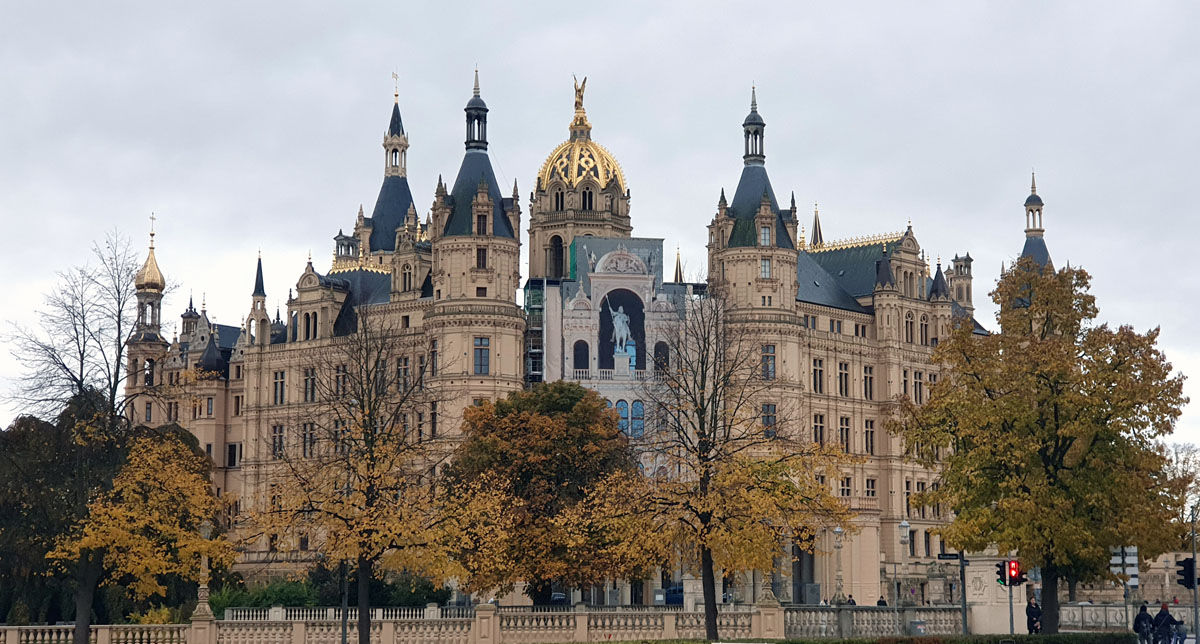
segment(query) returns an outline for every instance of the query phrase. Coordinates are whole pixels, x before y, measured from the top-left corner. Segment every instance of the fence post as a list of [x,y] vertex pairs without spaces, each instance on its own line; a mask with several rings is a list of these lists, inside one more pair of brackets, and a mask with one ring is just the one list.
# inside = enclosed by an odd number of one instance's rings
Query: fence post
[[589,629],[588,608],[586,604],[580,603],[576,603],[574,607],[574,619],[575,627],[574,631],[573,642],[589,642]]
[[0,628],[5,634],[4,641],[8,644],[19,644],[19,630],[15,627],[9,627],[5,628]]
[[778,600],[771,594],[757,603],[752,614],[751,636],[756,638],[773,639],[784,639],[784,612]]
[[440,619],[440,610],[437,603],[427,603],[424,612],[424,620]]
[[472,626],[472,644],[500,644],[501,638],[499,619],[496,606],[489,603],[476,605],[474,622]]
[[280,605],[272,606],[268,609],[268,621],[285,621],[285,616],[284,607]]
[[853,613],[853,609],[844,605],[840,605],[835,607],[837,619],[838,637],[843,638],[850,638],[858,636],[854,629]]
[[291,623],[291,644],[305,644],[306,638],[306,623],[303,621],[295,621]]
[[[396,636],[396,622],[391,620],[380,620],[379,622],[381,634],[380,640],[380,644],[394,644]],[[302,642],[298,644],[304,644]]]
[[217,630],[218,626],[211,612],[206,615],[198,615],[193,614],[188,631],[188,644],[216,644],[217,640]]
[[663,631],[662,638],[668,640],[678,639],[677,622],[677,612],[670,610],[663,611]]

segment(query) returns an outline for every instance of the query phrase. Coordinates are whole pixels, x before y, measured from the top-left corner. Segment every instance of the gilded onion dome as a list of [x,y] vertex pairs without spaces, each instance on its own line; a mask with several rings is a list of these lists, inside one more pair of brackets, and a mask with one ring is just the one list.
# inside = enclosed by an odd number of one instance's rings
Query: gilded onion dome
[[135,277],[135,286],[138,291],[149,291],[161,293],[165,288],[165,279],[158,266],[156,261],[154,249],[154,233],[151,229],[148,254],[142,267],[137,273]]
[[626,188],[625,179],[618,163],[609,151],[591,139],[591,126],[583,106],[583,95],[586,82],[586,76],[582,84],[576,82],[575,93],[575,114],[570,126],[570,138],[556,147],[546,160],[538,175],[540,189],[546,189],[556,181],[561,181],[567,188],[573,188],[590,177],[604,190],[615,180],[618,189],[623,193]]

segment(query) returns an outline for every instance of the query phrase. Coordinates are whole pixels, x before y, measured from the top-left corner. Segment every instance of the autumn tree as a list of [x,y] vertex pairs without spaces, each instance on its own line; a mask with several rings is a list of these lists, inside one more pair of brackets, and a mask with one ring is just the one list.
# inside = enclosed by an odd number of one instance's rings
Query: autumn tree
[[641,573],[655,563],[648,541],[635,534],[624,536],[618,524],[601,524],[602,516],[611,506],[593,494],[606,482],[636,480],[637,470],[636,455],[604,399],[577,384],[561,382],[543,384],[530,391],[512,392],[505,398],[470,408],[464,413],[464,438],[447,470],[447,487],[456,491],[489,475],[505,483],[512,498],[510,512],[513,522],[504,545],[506,566],[469,567],[466,581],[471,588],[510,590],[518,580],[526,582],[526,592],[537,605],[550,602],[553,584],[580,587]]
[[851,511],[825,481],[836,480],[851,457],[807,433],[799,412],[788,400],[797,400],[798,383],[788,382],[772,369],[763,369],[760,333],[777,333],[730,309],[726,299],[715,293],[708,297],[694,297],[681,303],[686,312],[678,325],[666,331],[667,359],[655,365],[655,377],[646,381],[642,393],[649,414],[645,436],[636,442],[651,460],[647,501],[656,525],[654,533],[682,556],[689,567],[699,570],[703,591],[706,639],[717,639],[717,571],[770,570],[786,543],[809,544],[821,528],[850,528]]
[[333,338],[312,353],[311,367],[305,369],[303,402],[291,416],[274,419],[280,433],[271,435],[270,462],[264,466],[268,492],[250,518],[274,551],[297,550],[302,540],[328,562],[346,561],[355,569],[358,606],[358,636],[361,644],[369,644],[370,628],[371,578],[387,571],[408,571],[440,581],[452,572],[445,553],[447,535],[460,524],[440,511],[438,491],[434,483],[438,467],[450,456],[437,406],[450,394],[433,379],[436,359],[420,335],[393,323],[387,315],[366,306],[357,309],[357,331]]
[[[129,402],[125,393],[127,349],[136,314],[136,275],[140,264],[127,239],[114,232],[92,248],[92,262],[59,273],[59,281],[37,312],[37,325],[32,327],[12,326],[9,339],[14,357],[24,369],[12,398],[28,413],[58,420],[58,425],[70,433],[77,447],[69,452],[73,462],[56,482],[69,508],[60,525],[76,525],[86,520],[92,500],[112,487],[113,481],[124,460],[132,428],[124,412]],[[69,575],[74,579],[75,644],[86,644],[97,586],[104,574],[104,552],[84,551],[70,562]]]
[[1058,583],[1065,572],[1093,571],[1107,562],[1110,548],[1135,544],[1146,559],[1179,545],[1170,527],[1183,502],[1183,483],[1171,475],[1159,439],[1170,433],[1186,399],[1182,393],[1183,376],[1174,373],[1157,345],[1158,329],[1140,334],[1130,327],[1094,323],[1098,310],[1089,289],[1090,277],[1083,269],[1044,270],[1024,258],[1003,274],[991,296],[998,307],[999,332],[983,337],[973,335],[969,324],[961,324],[936,348],[934,357],[950,375],[932,388],[930,400],[923,406],[904,404],[901,419],[893,425],[918,459],[932,466],[935,447],[943,448],[939,486],[925,495],[925,501],[947,504],[954,512],[953,522],[942,530],[947,543],[962,549],[981,550],[993,544],[1003,553],[1015,552],[1026,565],[1041,567],[1043,582],[1043,630],[1055,634],[1059,623]]
[[103,583],[124,585],[139,599],[165,592],[164,579],[171,576],[198,581],[207,571],[201,571],[202,556],[206,556],[216,565],[230,565],[233,558],[232,547],[225,539],[202,537],[202,528],[206,523],[213,527],[219,520],[225,506],[215,494],[208,476],[209,464],[207,457],[197,450],[192,437],[182,430],[155,431],[143,428],[131,441],[128,456],[115,477],[111,488],[89,502],[87,515],[60,538],[48,559],[74,563],[84,557],[99,556]]

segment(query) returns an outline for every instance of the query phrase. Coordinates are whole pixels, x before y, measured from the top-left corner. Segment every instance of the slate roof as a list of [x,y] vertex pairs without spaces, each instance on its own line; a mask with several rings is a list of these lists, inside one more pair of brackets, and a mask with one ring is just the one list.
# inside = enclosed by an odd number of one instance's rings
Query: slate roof
[[950,298],[950,292],[940,264],[938,264],[936,273],[928,289],[929,297],[931,300],[937,297],[941,297]]
[[1032,258],[1041,268],[1050,265],[1051,261],[1047,246],[1043,237],[1037,236],[1029,236],[1026,240],[1020,256]]
[[388,136],[399,136],[404,134],[404,130],[397,100],[393,107],[388,132]]
[[473,228],[472,201],[477,193],[481,180],[486,182],[489,195],[494,204],[492,221],[493,234],[498,237],[515,238],[514,232],[505,210],[512,207],[512,198],[503,198],[486,150],[480,149],[468,149],[465,154],[453,187],[447,197],[451,210],[443,232],[445,236],[464,235],[471,235]]
[[232,349],[235,345],[238,338],[242,330],[240,326],[233,326],[221,324],[216,324],[217,331],[216,335],[219,348],[224,349]]
[[843,286],[843,285],[820,264],[813,255],[802,250],[798,253],[797,270],[797,301],[801,301],[844,310],[863,313],[869,312]]
[[1042,199],[1035,193],[1029,195],[1024,204],[1026,207],[1035,206],[1044,206]]
[[779,206],[764,165],[752,163],[744,166],[732,201],[727,210],[727,215],[737,220],[731,233],[728,245],[732,247],[754,246],[758,243],[753,221],[765,192],[769,200],[772,211],[777,213],[776,222],[776,238],[780,248],[794,249],[793,241],[787,231],[784,221],[784,216],[790,216],[790,211],[781,211]]
[[362,305],[384,304],[390,301],[391,283],[391,274],[360,270],[352,270],[339,273],[337,278],[326,278],[332,280],[336,279],[341,284],[333,284],[338,288],[347,288],[349,292],[334,323],[334,336],[350,335],[357,330],[358,317],[355,307]]
[[266,296],[263,277],[261,256],[259,257],[257,263],[255,283],[252,295],[254,297],[264,297]]
[[369,240],[369,251],[395,251],[395,243],[396,229],[403,225],[410,207],[414,204],[406,176],[390,175],[384,178],[372,215],[369,220],[372,226],[372,230]]
[[823,250],[814,249],[810,251],[812,259],[834,277],[849,294],[856,297],[872,294],[878,278],[875,261],[890,256],[891,250],[885,256],[884,251],[887,245],[892,245],[893,240],[882,240],[876,243]]

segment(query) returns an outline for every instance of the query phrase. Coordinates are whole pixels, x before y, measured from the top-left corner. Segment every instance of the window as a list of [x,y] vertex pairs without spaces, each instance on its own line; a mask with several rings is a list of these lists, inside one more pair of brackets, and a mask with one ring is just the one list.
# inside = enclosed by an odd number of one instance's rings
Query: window
[[865,497],[877,497],[876,479],[869,478],[865,480]]
[[474,340],[474,375],[488,375],[490,372],[490,339],[486,337],[476,337]]
[[770,258],[760,258],[760,279],[769,279],[771,276],[771,262]]
[[854,333],[855,337],[859,337],[866,338],[867,334],[868,326],[864,324],[855,323],[854,328]]
[[565,209],[565,198],[564,194],[562,190],[557,190],[554,195],[554,210],[561,211]]
[[430,438],[437,438],[438,409],[436,401],[432,401],[430,409]]
[[410,291],[413,287],[413,272],[411,266],[407,264],[405,264],[402,271],[402,291]]
[[644,403],[641,401],[634,401],[631,406],[631,426],[630,437],[641,437],[644,433]]
[[776,435],[776,431],[775,427],[777,423],[777,406],[773,403],[762,404],[761,411],[762,423],[765,437],[773,439]]
[[902,372],[902,391],[903,395],[908,396],[909,394],[909,370],[905,368]]
[[577,371],[586,371],[590,369],[590,355],[589,346],[587,342],[583,340],[577,340],[573,346],[573,369]]
[[336,440],[336,448],[339,454],[345,455],[349,452],[350,442],[349,434],[344,420],[335,420],[333,423],[333,433]]
[[911,344],[914,340],[914,322],[912,312],[906,314],[904,328],[905,342]]
[[813,417],[813,442],[823,446],[825,443],[825,416],[822,414],[815,414]]
[[487,249],[482,247],[476,249],[476,269],[487,269]]
[[550,278],[559,278],[564,276],[565,272],[564,259],[565,259],[564,246],[562,238],[555,234],[550,241],[550,246],[547,251],[549,268],[548,273]]
[[910,536],[909,545],[908,543],[909,555],[911,557],[916,557],[916,543],[920,530],[913,530]]
[[770,226],[761,226],[759,232],[759,246],[771,246]]
[[839,418],[839,442],[842,447],[844,453],[850,453],[851,449],[851,418],[844,416]]
[[[432,377],[436,377],[438,368],[438,347],[437,340],[432,340],[431,343],[430,354],[429,375]],[[424,371],[423,367],[421,371]]]
[[402,322],[401,326],[405,329],[410,328],[411,324],[410,323],[410,315],[403,315],[401,322]]
[[863,395],[865,400],[873,400],[873,386],[874,382],[873,373],[873,366],[863,366]]
[[929,346],[929,324],[926,316],[922,315],[920,319],[919,330],[919,334],[920,344],[924,346]]
[[[924,493],[926,489],[926,483],[922,481],[918,481],[916,488],[918,494]],[[922,518],[926,518],[926,506],[923,504],[919,509],[919,516]]]
[[[206,414],[208,417],[212,417],[214,412],[214,399],[211,397],[207,397],[206,402]],[[146,419],[149,420],[149,417]]]
[[[146,423],[152,422],[152,403],[148,401],[145,405],[145,410],[144,419]],[[210,404],[211,406],[211,398],[209,398]],[[210,413],[211,416],[211,410]]]
[[285,403],[285,382],[286,371],[275,371],[273,374],[273,404],[277,405],[281,405]]
[[276,459],[282,458],[284,454],[285,444],[285,431],[283,425],[273,425],[271,437],[272,437],[271,448],[272,457]]
[[402,392],[406,392],[409,388],[410,382],[410,358],[406,356],[398,359],[398,379]]
[[234,416],[241,416],[242,412],[243,395],[235,395],[233,399],[234,405]]
[[912,491],[912,480],[905,480],[905,513],[907,517],[911,518],[912,514],[911,509],[910,499]]
[[424,439],[424,422],[425,418],[424,413],[425,412],[419,411],[416,414],[417,436],[418,441]]
[[823,359],[817,358],[813,358],[812,377],[812,392],[819,394],[823,393]]
[[864,452],[869,455],[875,455],[875,423],[873,419],[868,419],[864,421]]
[[581,202],[582,200],[581,209],[584,210],[594,210],[594,194],[591,188],[585,188],[581,194]]
[[[235,365],[235,379],[242,379],[243,375],[242,374],[242,365]],[[179,374],[172,374],[177,377]]]
[[302,454],[304,458],[313,458],[315,455],[317,440],[317,436],[315,427],[313,423],[304,423],[302,427]]
[[851,496],[852,484],[852,477],[842,477],[840,483],[840,496],[845,497]]
[[850,376],[849,371],[850,367],[849,363],[843,362],[838,363],[838,396],[847,397],[850,395]]
[[299,537],[298,544],[298,549],[301,551],[308,551],[309,547],[309,536],[305,533],[301,533]]
[[623,400],[619,400],[616,404],[616,408],[618,413],[618,427],[621,432],[628,434],[629,426],[629,407],[627,401]]
[[476,287],[476,297],[487,298],[487,287]]
[[303,374],[303,398],[304,402],[316,402],[316,368],[305,368]]
[[481,214],[476,216],[476,235],[487,235],[487,215]]
[[659,341],[655,344],[654,351],[654,365],[656,370],[663,371],[667,370],[669,366],[669,349],[667,343]]
[[240,443],[231,443],[227,445],[227,454],[226,467],[231,468],[235,468],[239,466],[240,459],[241,445]]
[[762,378],[765,380],[774,380],[776,372],[776,366],[775,345],[761,345],[761,364]]
[[829,329],[830,333],[842,334],[842,320],[829,319]]
[[917,404],[923,404],[924,400],[924,374],[920,371],[914,371],[914,399]]

